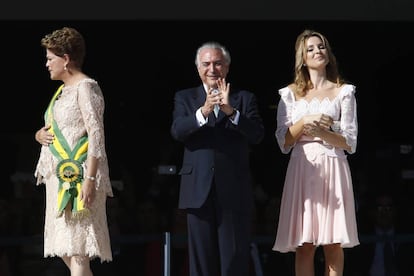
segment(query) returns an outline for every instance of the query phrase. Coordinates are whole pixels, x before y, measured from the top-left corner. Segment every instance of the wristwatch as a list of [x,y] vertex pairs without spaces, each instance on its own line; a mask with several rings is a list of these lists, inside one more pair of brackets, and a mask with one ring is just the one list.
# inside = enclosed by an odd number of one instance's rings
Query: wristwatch
[[228,118],[233,119],[234,119],[234,118],[237,113],[237,109],[233,108],[233,110],[231,114],[227,115]]

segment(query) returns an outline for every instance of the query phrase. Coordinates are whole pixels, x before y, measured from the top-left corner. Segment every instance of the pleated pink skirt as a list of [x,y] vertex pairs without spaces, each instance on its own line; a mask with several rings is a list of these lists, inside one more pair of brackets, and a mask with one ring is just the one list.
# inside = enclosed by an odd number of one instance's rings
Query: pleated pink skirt
[[320,142],[298,142],[292,150],[286,174],[281,203],[277,232],[273,250],[283,252],[295,251],[297,247],[310,242],[316,246],[338,243],[344,248],[353,247],[359,244],[356,220],[355,205],[351,174],[347,158],[343,150],[333,148]]

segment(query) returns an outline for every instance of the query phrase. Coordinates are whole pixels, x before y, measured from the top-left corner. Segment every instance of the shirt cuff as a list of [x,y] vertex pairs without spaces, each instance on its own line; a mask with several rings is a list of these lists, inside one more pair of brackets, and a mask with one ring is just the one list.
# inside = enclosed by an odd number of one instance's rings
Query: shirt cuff
[[200,127],[207,123],[209,121],[206,118],[205,119],[201,111],[201,106],[196,112],[196,116],[198,124]]

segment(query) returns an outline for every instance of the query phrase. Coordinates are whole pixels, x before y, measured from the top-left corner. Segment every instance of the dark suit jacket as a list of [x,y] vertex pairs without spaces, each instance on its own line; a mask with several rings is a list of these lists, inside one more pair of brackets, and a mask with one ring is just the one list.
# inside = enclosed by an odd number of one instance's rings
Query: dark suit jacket
[[202,85],[201,86],[176,92],[174,99],[173,121],[171,128],[171,135],[177,140],[183,142],[184,146],[183,164],[180,171],[181,179],[179,202],[179,208],[198,208],[205,202],[214,179],[216,186],[217,198],[223,207],[238,210],[245,210],[251,207],[253,200],[249,160],[250,149],[248,144],[257,144],[264,138],[264,127],[258,109],[256,98],[253,93],[243,90],[231,89],[229,96],[229,104],[241,112],[238,125],[232,124],[229,118],[221,111],[216,119],[213,111],[209,116],[208,123],[200,127],[195,112],[205,103],[206,93]]

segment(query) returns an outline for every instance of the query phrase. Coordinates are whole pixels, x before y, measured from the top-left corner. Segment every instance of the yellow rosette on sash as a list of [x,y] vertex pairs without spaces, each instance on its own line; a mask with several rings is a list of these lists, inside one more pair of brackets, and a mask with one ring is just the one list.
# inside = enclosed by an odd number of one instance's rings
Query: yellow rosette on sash
[[53,105],[63,86],[63,83],[58,89],[52,99],[45,114],[45,121],[51,125],[49,131],[56,136],[53,143],[49,145],[49,148],[55,157],[60,160],[56,168],[56,174],[59,180],[57,207],[58,209],[58,216],[61,216],[67,205],[71,207],[72,216],[80,217],[88,213],[80,197],[81,188],[83,180],[83,170],[82,163],[86,160],[88,147],[88,136],[82,136],[72,150],[61,132],[56,122],[53,118]]

